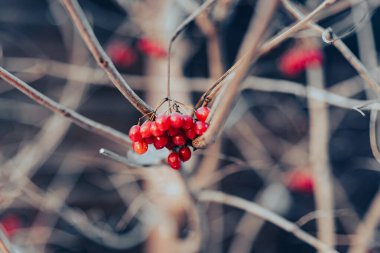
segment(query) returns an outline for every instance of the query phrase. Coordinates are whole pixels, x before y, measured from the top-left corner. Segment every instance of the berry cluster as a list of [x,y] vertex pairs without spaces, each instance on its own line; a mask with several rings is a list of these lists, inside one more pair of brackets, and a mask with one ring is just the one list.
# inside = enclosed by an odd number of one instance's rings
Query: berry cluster
[[140,126],[139,124],[132,126],[129,132],[129,136],[133,143],[132,146],[134,151],[138,154],[144,154],[148,149],[148,145],[151,144],[157,149],[163,149],[164,147],[171,151],[167,158],[168,164],[174,169],[178,170],[181,166],[181,161],[184,162],[189,160],[191,156],[191,151],[189,147],[192,140],[201,135],[207,130],[208,124],[205,122],[208,116],[210,111],[208,107],[199,107],[195,113],[195,118],[189,115],[184,115],[178,112],[174,112],[168,115],[164,114],[159,115],[153,120],[147,120]]
[[282,56],[279,66],[281,71],[284,75],[291,76],[295,76],[306,69],[308,66],[319,65],[323,62],[323,56],[322,52],[318,49],[313,48],[309,49],[300,49],[296,48],[289,51]]

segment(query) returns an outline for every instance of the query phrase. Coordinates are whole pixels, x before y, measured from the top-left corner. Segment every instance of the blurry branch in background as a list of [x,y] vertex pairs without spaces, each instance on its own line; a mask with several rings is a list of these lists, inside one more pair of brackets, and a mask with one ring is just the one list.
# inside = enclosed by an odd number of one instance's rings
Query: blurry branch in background
[[63,5],[68,12],[73,22],[77,28],[82,38],[95,59],[98,64],[106,73],[112,82],[124,96],[124,97],[128,99],[132,105],[144,115],[153,111],[153,109],[148,105],[133,91],[125,80],[122,76],[118,71],[98,41],[87,19],[79,5],[76,0],[61,0]]
[[[313,172],[313,176],[315,180],[315,184],[314,193],[316,205],[316,209],[326,214],[326,217],[320,217],[317,219],[318,237],[321,241],[334,248],[335,242],[335,223],[333,215],[334,203],[333,189],[328,154],[329,147],[328,146],[330,134],[329,133],[329,115],[326,103],[308,98],[308,105],[310,117],[309,130],[310,137],[309,146],[309,153],[310,166]],[[324,85],[324,75],[321,66],[309,66],[306,71],[308,86],[323,89]],[[314,47],[321,44],[308,39],[305,43],[310,43],[315,44]]]
[[[351,51],[340,38],[337,37],[331,29],[325,29],[311,21],[306,23],[309,27],[309,28],[315,31],[322,36],[324,40],[337,48],[351,65],[352,65],[363,79],[374,92],[380,97],[380,87],[376,81],[365,67],[355,55]],[[299,20],[302,20],[306,17],[288,0],[282,0],[284,7],[295,17]]]
[[[231,106],[235,98],[236,93],[240,84],[246,76],[252,63],[260,56],[260,50],[257,50],[258,42],[254,42],[262,35],[253,34],[258,37],[253,37],[252,41],[247,40],[249,39],[248,31],[246,36],[247,42],[249,41],[254,49],[248,53],[244,53],[248,51],[243,48],[241,50],[243,55],[225,74],[216,81],[206,93],[211,93],[212,89],[215,89],[229,75],[234,72],[234,74],[228,82],[228,88],[225,88],[228,94],[227,98],[221,98],[223,102],[222,108],[218,108],[218,112],[214,115],[212,110],[211,114],[213,122],[206,133],[193,141],[193,146],[200,148],[206,146],[213,141],[219,133],[220,129],[223,128],[223,121],[226,117]],[[291,35],[298,31],[316,15],[321,11],[333,4],[336,0],[326,0],[322,3],[309,14],[301,19],[294,25],[269,41],[269,43],[263,45],[261,50],[264,52],[268,52],[274,47],[282,42]],[[256,12],[259,14],[265,13],[258,19],[262,23],[264,23],[270,14],[265,12],[270,9],[267,2],[264,9],[261,10],[259,1]],[[207,100],[207,96],[203,96],[198,103],[199,105]],[[244,40],[243,45],[244,47],[245,42]]]
[[248,73],[251,65],[255,59],[254,58],[262,36],[263,36],[269,24],[273,14],[277,6],[277,0],[272,0],[266,3],[262,0],[257,3],[255,16],[253,18],[246,34],[240,50],[246,53],[241,67],[232,78],[221,95],[219,103],[214,104],[209,119],[212,118],[212,122],[206,133],[199,137],[193,141],[193,146],[197,148],[203,148],[212,143],[213,143],[223,127],[226,120],[233,106],[240,87],[242,82]]
[[270,211],[254,203],[235,196],[230,195],[217,191],[205,190],[207,191],[201,191],[198,195],[200,201],[207,202],[214,202],[223,204],[235,207],[241,209],[269,222],[292,234],[299,239],[308,244],[312,246],[318,250],[322,252],[333,253],[338,253],[338,252],[323,242],[314,237],[300,229],[297,225]]
[[[322,3],[309,14],[301,19],[293,25],[289,27],[284,28],[278,35],[266,42],[259,48],[255,57],[259,57],[267,53],[294,34],[304,27],[311,19],[331,5],[336,1],[326,0]],[[212,86],[205,92],[197,103],[196,108],[202,105],[206,105],[212,101],[219,92],[221,88],[227,80],[226,81],[227,77],[239,69],[247,56],[242,54],[245,52],[241,52],[242,57],[238,59],[236,63],[225,72],[218,80],[214,82]]]
[[73,123],[86,130],[102,136],[123,145],[130,145],[130,140],[128,136],[112,128],[87,118],[80,114],[60,104],[46,96],[41,93],[29,85],[10,73],[6,70],[0,66],[0,78],[7,82],[19,90],[37,103],[56,113],[60,114],[65,117],[72,121]]
[[17,252],[13,249],[12,245],[8,239],[5,233],[2,225],[0,225],[0,252],[3,253],[15,253]]

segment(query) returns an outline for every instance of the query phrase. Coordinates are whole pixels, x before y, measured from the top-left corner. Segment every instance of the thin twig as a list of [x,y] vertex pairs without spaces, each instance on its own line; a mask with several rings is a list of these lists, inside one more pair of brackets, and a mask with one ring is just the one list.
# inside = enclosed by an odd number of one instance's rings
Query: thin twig
[[202,201],[214,202],[232,206],[246,211],[275,225],[294,235],[296,237],[306,243],[323,252],[334,253],[339,253],[337,251],[327,245],[316,238],[300,229],[297,225],[270,211],[254,203],[235,196],[230,195],[217,191],[213,191],[210,190],[206,191],[202,191],[198,196],[199,200]]
[[62,0],[62,3],[68,12],[73,22],[77,28],[82,38],[98,64],[106,73],[112,82],[124,96],[126,98],[127,98],[132,105],[143,114],[151,113],[154,110],[148,105],[133,91],[125,80],[118,71],[100,44],[95,35],[83,11],[76,0]]
[[[225,88],[225,92],[221,95],[223,102],[219,105],[214,106],[213,110],[211,111],[212,123],[207,132],[193,141],[193,147],[202,148],[213,142],[224,126],[224,124],[234,102],[242,82],[247,75],[251,65],[255,58],[255,55],[263,34],[264,34],[274,12],[277,6],[277,0],[272,0],[272,1],[264,3],[264,1],[259,1],[257,4],[257,13],[251,22],[250,26],[242,46],[242,50],[248,52],[244,58],[242,65],[238,72],[233,76],[231,81]],[[215,111],[217,107],[217,113]]]
[[3,226],[1,224],[0,227],[0,252],[3,253],[16,253],[16,251],[14,250],[12,245],[8,239],[4,232]]
[[29,85],[10,73],[6,70],[0,66],[0,78],[7,82],[19,90],[37,103],[56,113],[60,114],[70,120],[75,124],[86,130],[102,136],[123,145],[130,145],[130,140],[127,136],[120,132],[114,129],[87,118],[84,116],[60,104],[46,96],[41,93]]

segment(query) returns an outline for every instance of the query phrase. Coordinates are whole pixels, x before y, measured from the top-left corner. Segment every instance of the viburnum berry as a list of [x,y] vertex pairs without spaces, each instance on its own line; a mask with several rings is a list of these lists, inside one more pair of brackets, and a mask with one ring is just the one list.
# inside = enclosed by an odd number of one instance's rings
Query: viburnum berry
[[287,175],[285,181],[288,188],[293,191],[297,192],[308,193],[312,193],[314,188],[314,182],[313,177],[311,172],[302,170],[295,170],[297,171],[293,171],[288,174]]
[[174,136],[178,134],[180,129],[178,128],[176,128],[170,127],[167,131],[168,136]]
[[163,58],[167,56],[167,51],[163,48],[161,44],[148,38],[140,38],[137,43],[137,48],[143,53],[149,56],[156,58]]
[[165,146],[168,150],[172,150],[177,146],[169,139],[166,145]]
[[165,147],[168,142],[169,139],[168,138],[166,135],[161,135],[163,136],[154,137],[153,140],[154,147],[157,149],[161,149]]
[[280,61],[279,66],[282,73],[288,76],[294,76],[305,70],[309,66],[320,65],[323,60],[323,55],[321,50],[315,48],[311,49],[300,49],[296,48],[292,49],[283,55]]
[[190,139],[191,140],[193,140],[197,135],[197,134],[194,127],[191,128],[185,131],[185,133],[186,137]]
[[208,124],[203,121],[197,121],[195,124],[195,133],[198,135],[202,135],[205,131],[206,133],[207,127],[208,129]]
[[145,153],[148,149],[148,144],[144,141],[135,141],[137,142],[133,142],[132,147],[133,145],[133,149],[137,154],[141,154],[140,155]]
[[107,53],[110,57],[113,63],[116,65],[123,67],[127,67],[131,65],[136,61],[137,57],[136,53],[134,51],[130,46],[125,43],[121,42],[112,42],[107,48]]
[[203,107],[198,108],[195,113],[196,117],[199,121],[201,121],[205,122],[209,114],[210,110],[208,107],[203,106]]
[[152,136],[150,135],[152,135],[150,130],[151,126],[151,121],[146,121],[141,125],[140,130],[140,131],[142,138],[147,138]]
[[164,114],[162,114],[158,116],[155,121],[157,126],[161,131],[165,131],[169,129],[171,125],[171,124],[170,120],[168,116]]
[[181,147],[178,152],[181,160],[184,162],[189,160],[191,156],[191,150],[187,147]]
[[154,142],[153,138],[155,137],[147,137],[142,139],[148,144],[153,144],[153,140]]
[[185,130],[187,130],[193,127],[194,126],[194,122],[193,118],[189,115],[183,115],[182,117],[183,121],[182,124],[182,128]]
[[183,118],[181,114],[177,112],[175,112],[170,115],[170,121],[171,127],[176,128],[180,128],[182,126],[183,122]]
[[173,143],[178,146],[182,146],[186,144],[186,139],[184,135],[182,134],[178,134],[180,135],[173,136],[171,140],[172,140]]
[[158,127],[156,122],[152,122],[150,127],[150,131],[152,135],[156,137],[161,136],[164,134],[164,131],[160,130]]
[[181,166],[181,162],[179,154],[175,152],[172,152],[168,155],[167,160],[168,164],[174,169],[179,170]]
[[140,131],[140,127],[139,125],[135,125],[131,127],[129,132],[129,136],[132,141],[140,141],[142,138]]

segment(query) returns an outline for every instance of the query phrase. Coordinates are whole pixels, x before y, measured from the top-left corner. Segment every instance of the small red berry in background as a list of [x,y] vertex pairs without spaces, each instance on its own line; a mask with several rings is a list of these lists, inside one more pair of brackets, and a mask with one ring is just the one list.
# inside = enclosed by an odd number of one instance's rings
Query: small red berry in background
[[137,58],[136,54],[132,48],[130,48],[128,44],[119,41],[115,41],[115,42],[110,43],[106,50],[111,59],[114,64],[120,67],[127,67],[131,65],[135,62]]
[[22,223],[20,219],[16,216],[11,214],[9,215],[8,215],[3,218],[2,219],[0,223],[2,226],[7,237],[11,237],[17,229],[22,228]]
[[201,121],[205,122],[209,114],[210,110],[208,107],[201,107],[197,109],[195,113],[196,117],[199,121]]
[[292,77],[296,76],[310,66],[317,66],[323,63],[323,54],[321,50],[317,48],[294,48],[285,53],[280,60],[279,67],[282,73],[287,76]]
[[311,172],[303,170],[297,170],[291,172],[286,175],[285,182],[289,190],[296,192],[307,193],[312,193],[314,188],[314,180]]
[[154,58],[164,58],[167,56],[167,52],[163,46],[158,42],[145,37],[141,38],[140,38],[137,43],[137,48],[144,54]]

